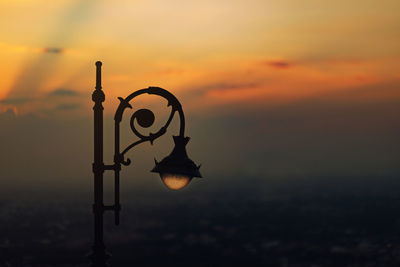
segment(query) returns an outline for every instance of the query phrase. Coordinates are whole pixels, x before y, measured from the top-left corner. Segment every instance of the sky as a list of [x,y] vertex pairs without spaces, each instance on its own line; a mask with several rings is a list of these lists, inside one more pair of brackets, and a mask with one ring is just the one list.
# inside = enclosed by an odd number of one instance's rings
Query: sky
[[[26,173],[27,168],[44,184],[54,183],[51,171],[60,170],[76,184],[79,177],[90,175],[91,152],[92,94],[95,84],[95,61],[103,61],[103,89],[105,93],[106,147],[111,153],[112,133],[112,117],[120,96],[125,97],[133,91],[150,86],[158,86],[173,92],[182,103],[187,119],[187,132],[192,138],[188,148],[195,161],[203,164],[203,176],[220,178],[232,176],[257,178],[309,176],[388,176],[400,174],[398,163],[400,149],[398,120],[400,113],[400,26],[400,4],[397,0],[305,1],[284,0],[278,1],[239,0],[203,1],[89,1],[0,0],[0,117],[2,177],[14,177],[13,182],[30,180]],[[141,169],[151,168],[153,154],[168,153],[172,142],[164,137],[149,150],[147,144],[131,157],[144,153]],[[136,107],[151,105],[162,118],[165,103],[156,98],[144,97],[137,100]],[[72,162],[73,168],[65,166],[64,161]],[[25,168],[17,168],[22,161]]]

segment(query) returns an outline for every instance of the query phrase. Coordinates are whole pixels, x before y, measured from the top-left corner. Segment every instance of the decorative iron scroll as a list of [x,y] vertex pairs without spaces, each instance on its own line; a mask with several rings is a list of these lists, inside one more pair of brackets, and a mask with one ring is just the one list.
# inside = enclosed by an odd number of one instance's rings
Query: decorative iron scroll
[[[176,97],[166,90],[158,87],[149,87],[134,92],[124,99],[119,96],[120,103],[115,114],[114,121],[115,119],[115,155],[114,162],[117,164],[129,165],[132,161],[128,158],[126,161],[124,158],[125,153],[137,145],[147,141],[153,144],[154,140],[165,134],[167,129],[177,111],[179,113],[180,121],[180,136],[184,137],[185,120],[181,104]],[[160,130],[155,133],[151,133],[148,135],[141,134],[135,127],[135,120],[137,121],[138,125],[144,128],[147,128],[153,125],[155,118],[154,113],[148,109],[139,109],[131,116],[130,125],[132,132],[140,139],[128,145],[120,154],[119,149],[120,142],[119,132],[120,122],[122,121],[123,113],[126,108],[133,109],[129,102],[134,98],[138,96],[146,93],[148,94],[161,96],[168,101],[168,106],[172,106],[170,115],[164,126],[160,128]]]

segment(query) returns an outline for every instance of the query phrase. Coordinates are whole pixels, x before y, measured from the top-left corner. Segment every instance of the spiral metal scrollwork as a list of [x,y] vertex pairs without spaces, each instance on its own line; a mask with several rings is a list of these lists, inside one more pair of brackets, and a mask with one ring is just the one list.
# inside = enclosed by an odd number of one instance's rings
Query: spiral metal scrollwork
[[140,127],[147,128],[153,125],[155,118],[154,113],[151,111],[147,109],[140,109],[133,114],[130,121],[130,126],[132,130],[135,135],[142,139],[148,137],[146,136],[141,134],[135,127],[135,120],[136,120]]
[[154,114],[151,110],[145,109],[141,109],[137,111],[136,111],[131,118],[131,127],[133,131],[134,129],[134,119],[136,118],[138,123],[141,127],[146,128],[151,127],[154,122],[155,118]]
[[[117,110],[114,118],[115,120],[115,156],[114,160],[116,164],[130,165],[131,161],[129,158],[125,161],[124,154],[137,145],[147,141],[153,144],[154,140],[166,133],[166,131],[174,116],[175,112],[178,112],[180,119],[180,136],[184,136],[184,131],[185,123],[183,111],[181,105],[174,95],[164,89],[157,87],[151,87],[139,90],[133,93],[126,98],[119,98],[120,104]],[[135,97],[146,93],[160,96],[168,100],[168,106],[172,106],[170,115],[164,126],[160,128],[160,130],[155,133],[151,133],[148,135],[144,135],[137,130],[135,126],[135,120],[138,125],[144,128],[147,128],[153,125],[155,118],[154,114],[151,110],[145,109],[139,109],[131,116],[130,125],[132,132],[140,139],[128,145],[120,154],[119,149],[119,127],[122,120],[123,113],[126,108],[132,109],[132,106],[128,103]]]

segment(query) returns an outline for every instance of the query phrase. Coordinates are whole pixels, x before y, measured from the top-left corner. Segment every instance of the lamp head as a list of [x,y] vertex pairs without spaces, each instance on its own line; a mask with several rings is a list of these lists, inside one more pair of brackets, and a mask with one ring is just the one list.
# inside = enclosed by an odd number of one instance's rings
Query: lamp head
[[174,190],[178,190],[183,188],[190,182],[193,177],[201,178],[202,177],[199,171],[200,166],[196,166],[194,162],[188,157],[186,150],[186,146],[190,138],[181,136],[173,136],[175,146],[171,154],[166,157],[160,162],[155,161],[155,166],[152,170],[152,172],[160,173],[159,174],[163,182],[169,189]]

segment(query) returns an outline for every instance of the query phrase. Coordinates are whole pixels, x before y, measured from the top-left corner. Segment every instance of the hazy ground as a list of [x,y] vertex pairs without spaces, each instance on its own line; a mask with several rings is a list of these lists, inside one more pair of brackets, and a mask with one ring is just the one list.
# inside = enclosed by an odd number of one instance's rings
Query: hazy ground
[[[395,178],[343,178],[337,179],[324,177],[316,179],[289,179],[279,182],[266,182],[261,179],[233,179],[231,183],[219,183],[214,188],[204,187],[205,181],[195,181],[185,192],[175,193],[162,189],[152,190],[133,190],[123,193],[123,207],[120,226],[114,226],[112,213],[105,216],[106,226],[105,240],[108,249],[113,255],[110,262],[115,266],[290,266],[398,266],[400,262],[400,242],[399,238],[400,220],[400,181]],[[92,221],[90,192],[76,190],[71,198],[67,192],[38,193],[26,192],[25,198],[16,194],[4,193],[0,204],[0,266],[87,266],[88,260],[85,255],[89,253],[92,240]]]

